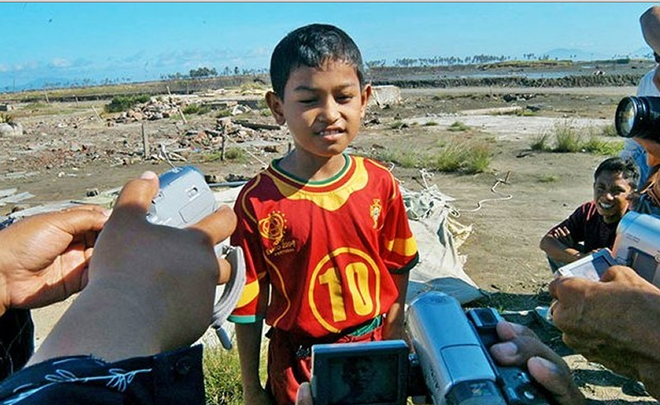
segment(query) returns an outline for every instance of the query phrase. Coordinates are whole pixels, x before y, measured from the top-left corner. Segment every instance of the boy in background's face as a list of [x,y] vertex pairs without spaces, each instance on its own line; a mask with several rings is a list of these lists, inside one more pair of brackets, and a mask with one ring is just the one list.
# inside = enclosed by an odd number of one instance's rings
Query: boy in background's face
[[614,223],[620,220],[627,211],[629,202],[628,197],[633,190],[629,180],[624,178],[622,172],[614,172],[605,170],[597,176],[593,186],[594,199],[598,213],[602,216],[605,223]]

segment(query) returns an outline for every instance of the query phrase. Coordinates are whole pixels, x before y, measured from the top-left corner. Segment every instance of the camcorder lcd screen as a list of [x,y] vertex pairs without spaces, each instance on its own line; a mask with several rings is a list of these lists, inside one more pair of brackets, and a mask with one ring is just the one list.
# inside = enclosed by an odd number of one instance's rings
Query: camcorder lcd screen
[[612,265],[606,258],[602,256],[597,256],[599,257],[595,257],[592,263],[599,277],[603,277],[601,276],[606,272],[608,268],[612,266]]
[[[405,404],[407,386],[408,364],[408,355],[409,351],[405,342],[401,341],[383,341],[352,344],[341,344],[317,345],[313,347],[312,388],[315,405],[348,405],[352,404],[375,405],[397,405]],[[392,345],[393,342],[401,343]]]

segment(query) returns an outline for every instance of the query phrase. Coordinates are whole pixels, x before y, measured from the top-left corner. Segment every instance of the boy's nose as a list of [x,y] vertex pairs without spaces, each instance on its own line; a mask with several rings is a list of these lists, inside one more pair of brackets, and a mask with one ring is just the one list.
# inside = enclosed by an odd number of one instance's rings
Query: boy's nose
[[340,116],[338,106],[334,99],[328,99],[323,105],[321,111],[319,115],[319,119],[323,122],[328,123],[332,123],[338,120]]

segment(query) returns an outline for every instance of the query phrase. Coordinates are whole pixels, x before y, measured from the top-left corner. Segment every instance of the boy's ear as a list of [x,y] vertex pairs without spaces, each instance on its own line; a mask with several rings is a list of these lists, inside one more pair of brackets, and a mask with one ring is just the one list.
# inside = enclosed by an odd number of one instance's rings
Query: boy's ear
[[361,118],[365,118],[364,117],[366,113],[366,109],[369,101],[372,95],[372,87],[370,83],[369,83],[364,86],[364,87],[361,94]]
[[266,102],[276,121],[280,125],[284,125],[286,122],[283,112],[282,100],[280,98],[276,93],[272,91],[268,91],[265,96]]

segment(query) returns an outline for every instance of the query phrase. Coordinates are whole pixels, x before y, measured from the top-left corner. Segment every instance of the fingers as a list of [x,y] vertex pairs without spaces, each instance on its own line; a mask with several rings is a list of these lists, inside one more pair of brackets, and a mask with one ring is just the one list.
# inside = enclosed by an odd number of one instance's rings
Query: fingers
[[534,379],[551,393],[552,393],[558,403],[564,405],[576,405],[584,403],[584,396],[573,381],[569,372],[562,368],[560,368],[553,362],[541,357],[531,357],[527,363],[527,368],[529,372]]
[[145,216],[153,199],[158,191],[159,184],[158,177],[154,172],[146,171],[137,179],[129,181],[122,189],[115,205],[114,211],[121,210],[132,207],[136,207],[141,213],[141,215]]
[[218,258],[219,271],[218,276],[218,285],[227,283],[229,281],[231,274],[232,269],[230,264],[227,260],[222,258]]
[[62,230],[71,235],[83,235],[90,232],[97,232],[102,229],[108,218],[108,211],[100,207],[85,206],[87,207],[79,207],[75,209],[70,209],[57,213],[57,217],[52,217],[52,221]]
[[521,325],[504,321],[500,321],[497,326],[498,335],[503,342],[492,346],[491,352],[496,359],[503,364],[508,365],[522,365],[530,358],[536,356],[541,356],[559,362],[563,362],[560,357],[540,340],[533,331]]
[[626,266],[612,266],[605,272],[601,278],[601,282],[608,282],[616,280],[620,278],[637,278],[639,277],[635,271],[631,268]]
[[213,213],[207,216],[195,224],[191,225],[188,229],[194,229],[202,232],[208,236],[214,245],[218,244],[230,236],[233,232],[237,223],[237,219],[235,214],[229,206],[223,205]]
[[310,385],[306,381],[300,385],[297,394],[296,401],[295,405],[313,405]]

